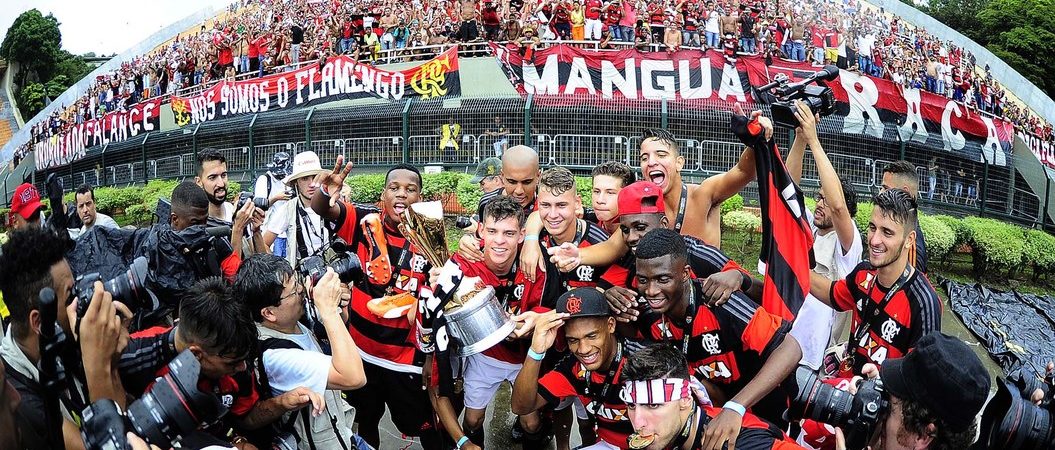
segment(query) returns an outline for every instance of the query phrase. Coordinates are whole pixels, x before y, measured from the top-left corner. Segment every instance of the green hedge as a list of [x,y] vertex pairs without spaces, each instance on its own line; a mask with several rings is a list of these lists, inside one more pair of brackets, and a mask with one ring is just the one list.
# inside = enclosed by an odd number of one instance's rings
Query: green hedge
[[1028,265],[1032,266],[1035,275],[1055,269],[1055,237],[1048,233],[1038,230],[1029,229],[1025,231],[1025,239],[1023,247],[1023,262]]
[[723,215],[723,221],[724,219],[724,215],[730,212],[743,210],[744,204],[744,199],[740,194],[736,194],[722,202],[720,209],[721,214]]
[[924,215],[920,215],[919,220],[920,227],[923,232],[928,254],[928,258],[942,258],[955,248],[956,240],[956,236],[953,230],[947,224],[933,216]]
[[986,218],[969,217],[962,220],[970,232],[970,242],[974,250],[976,273],[981,274],[993,266],[1010,269],[1021,263],[1023,258],[1023,232],[1021,227]]
[[854,218],[858,228],[862,234],[866,237],[869,223],[870,223],[873,210],[873,204],[869,202],[859,202],[857,205],[857,211]]
[[969,244],[970,230],[962,220],[948,215],[936,215],[932,217],[940,221],[949,227],[954,232],[954,250],[965,244]]
[[727,229],[741,232],[754,233],[762,226],[762,218],[750,212],[742,210],[730,211],[722,216],[722,225]]

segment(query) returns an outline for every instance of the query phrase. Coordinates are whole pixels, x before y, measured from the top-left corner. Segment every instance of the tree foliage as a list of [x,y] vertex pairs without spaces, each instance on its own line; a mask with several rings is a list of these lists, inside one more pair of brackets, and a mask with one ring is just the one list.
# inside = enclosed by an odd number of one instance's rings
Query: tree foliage
[[31,117],[44,108],[46,104],[46,99],[48,95],[46,87],[43,84],[32,82],[20,89],[18,102],[22,112],[29,115],[26,117]]
[[40,11],[34,8],[23,13],[18,17],[7,31],[4,41],[0,46],[0,56],[10,61],[16,62],[22,67],[22,71],[19,75],[19,84],[24,86],[27,74],[31,72],[36,73],[39,80],[49,80],[52,75],[60,54],[61,44],[61,34],[58,20],[50,13],[46,16],[42,15]]

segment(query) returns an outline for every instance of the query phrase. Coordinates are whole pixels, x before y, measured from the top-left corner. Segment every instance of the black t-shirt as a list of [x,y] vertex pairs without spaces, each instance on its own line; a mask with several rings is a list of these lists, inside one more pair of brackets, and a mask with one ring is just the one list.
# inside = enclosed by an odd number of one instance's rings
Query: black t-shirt
[[741,26],[741,36],[745,38],[751,38],[755,37],[755,33],[753,28],[755,24],[755,18],[749,14],[742,15],[740,20]]
[[293,25],[291,28],[292,44],[297,45],[303,43],[304,34],[303,29],[298,25]]

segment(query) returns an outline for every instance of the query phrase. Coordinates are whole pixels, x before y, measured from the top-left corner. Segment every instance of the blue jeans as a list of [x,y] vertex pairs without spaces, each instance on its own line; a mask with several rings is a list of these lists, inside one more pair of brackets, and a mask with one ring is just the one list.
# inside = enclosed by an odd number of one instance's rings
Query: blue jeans
[[740,51],[746,53],[756,53],[756,38],[749,38],[741,37],[739,41],[740,45]]
[[284,258],[287,254],[286,248],[287,238],[276,238],[272,245],[272,251],[273,255]]
[[625,42],[633,42],[635,37],[634,31],[633,27],[627,26],[620,26],[621,30],[622,28],[623,40]]
[[799,61],[806,61],[806,55],[804,45],[802,42],[792,42],[792,59]]
[[706,44],[708,48],[717,48],[720,46],[720,42],[719,33],[713,32],[705,32]]
[[347,53],[351,46],[354,41],[350,38],[346,39],[342,38],[339,42],[340,53],[343,54]]
[[614,25],[609,27],[610,31],[612,35],[612,40],[617,41],[623,41],[622,26]]
[[239,73],[243,73],[248,72],[249,68],[249,59],[247,55],[242,55],[240,58],[238,71]]
[[682,45],[687,46],[700,46],[699,37],[699,33],[696,31],[684,31],[683,29],[682,34],[683,38]]

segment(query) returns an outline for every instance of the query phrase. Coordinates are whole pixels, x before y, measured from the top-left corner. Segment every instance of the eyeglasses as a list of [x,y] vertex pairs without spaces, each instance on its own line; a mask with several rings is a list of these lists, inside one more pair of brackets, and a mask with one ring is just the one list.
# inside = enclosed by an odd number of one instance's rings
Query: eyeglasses
[[303,296],[306,291],[305,287],[302,281],[299,276],[295,280],[295,290],[291,293],[284,296],[280,297],[280,304],[288,298],[296,296]]

